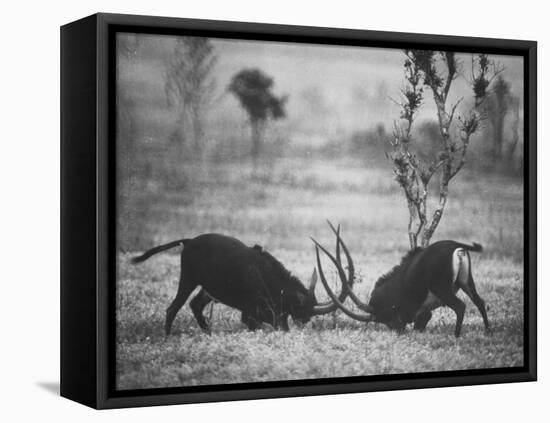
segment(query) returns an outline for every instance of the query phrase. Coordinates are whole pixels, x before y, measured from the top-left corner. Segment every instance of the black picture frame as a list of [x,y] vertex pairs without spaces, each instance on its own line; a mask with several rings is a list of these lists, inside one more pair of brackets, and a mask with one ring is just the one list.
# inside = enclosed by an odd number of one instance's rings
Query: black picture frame
[[[463,37],[217,21],[109,14],[96,14],[61,27],[61,395],[94,408],[111,408],[360,392],[513,382],[533,381],[537,378],[536,275],[536,172],[537,43],[530,41]],[[246,39],[394,48],[414,48],[517,55],[524,57],[525,164],[524,186],[525,310],[525,358],[523,367],[355,377],[331,379],[252,383],[245,384],[114,391],[114,252],[115,245],[114,146],[114,37],[117,31],[163,34],[181,34]]]

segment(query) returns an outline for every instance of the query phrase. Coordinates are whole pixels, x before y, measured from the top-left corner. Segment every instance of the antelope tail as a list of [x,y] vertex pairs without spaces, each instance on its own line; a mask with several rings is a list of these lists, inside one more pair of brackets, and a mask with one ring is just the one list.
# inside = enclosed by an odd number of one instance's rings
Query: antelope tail
[[177,246],[184,245],[189,239],[181,239],[166,244],[155,247],[147,251],[141,255],[133,258],[130,260],[135,264],[140,263],[146,260],[152,256],[166,250],[173,248]]

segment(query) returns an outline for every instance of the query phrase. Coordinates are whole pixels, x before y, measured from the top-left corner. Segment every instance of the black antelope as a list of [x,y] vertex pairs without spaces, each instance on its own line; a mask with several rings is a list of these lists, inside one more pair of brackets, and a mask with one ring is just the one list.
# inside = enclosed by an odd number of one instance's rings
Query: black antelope
[[[455,337],[460,335],[466,305],[456,296],[457,290],[462,289],[477,307],[483,319],[486,332],[491,333],[484,300],[477,293],[472,274],[470,252],[482,252],[482,246],[476,243],[469,245],[449,240],[436,242],[424,248],[418,247],[408,252],[402,259],[400,264],[378,279],[368,302],[363,302],[353,293],[352,288],[343,277],[344,271],[339,260],[334,258],[326,249],[313,240],[315,244],[319,276],[327,292],[337,306],[349,316],[359,321],[368,322],[372,321],[384,323],[390,328],[402,332],[408,323],[414,322],[414,328],[421,331],[425,329],[434,309],[444,305],[449,307],[456,313]],[[334,294],[326,280],[319,256],[319,248],[325,253],[335,265],[343,284],[343,292],[348,294],[351,299],[363,313],[358,313],[351,310]],[[343,243],[344,253],[349,254]]]
[[[156,247],[133,259],[133,263],[141,263],[157,253],[182,245],[180,276],[178,290],[175,298],[166,311],[165,332],[169,336],[175,316],[198,285],[202,288],[190,302],[191,309],[200,327],[206,332],[211,331],[203,313],[204,308],[213,300],[242,311],[242,322],[251,330],[257,329],[263,322],[271,324],[276,329],[288,330],[288,316],[301,323],[307,323],[312,316],[330,313],[338,309],[337,303],[333,301],[318,304],[314,292],[317,276],[314,269],[308,289],[284,267],[282,263],[258,245],[251,247],[234,238],[218,234],[204,234],[192,239],[181,239]],[[337,238],[336,252],[339,262],[340,258],[340,245],[345,246],[339,235],[339,231],[332,227]],[[344,286],[352,286],[354,279],[353,271],[347,275],[342,274]],[[348,292],[344,288],[337,299],[340,303],[345,301]],[[348,261],[354,269],[348,254]]]

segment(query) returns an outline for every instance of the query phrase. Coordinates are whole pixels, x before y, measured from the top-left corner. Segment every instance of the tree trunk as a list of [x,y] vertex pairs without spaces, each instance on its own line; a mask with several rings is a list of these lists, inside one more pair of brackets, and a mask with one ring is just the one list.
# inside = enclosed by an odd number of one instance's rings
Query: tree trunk
[[416,207],[413,201],[409,200],[408,199],[409,217],[408,232],[409,236],[410,248],[413,249],[417,246],[417,235],[416,231],[414,227],[414,224],[416,220]]
[[256,164],[260,156],[262,151],[263,137],[263,121],[257,119],[253,119],[255,120],[251,120],[252,142],[251,154],[254,164]]
[[516,170],[518,169],[518,163],[515,163],[515,155],[517,147],[519,142],[520,132],[520,118],[519,101],[514,96],[511,108],[513,114],[512,127],[511,129],[512,135],[509,148],[507,154],[508,165],[512,168]]
[[421,246],[424,247],[428,246],[435,231],[440,221],[444,211],[447,199],[448,191],[448,185],[451,178],[452,166],[452,151],[450,135],[450,131],[451,120],[445,109],[445,99],[437,95],[433,95],[436,104],[442,140],[443,165],[442,172],[440,179],[440,184],[439,201],[431,221],[430,225],[425,226],[422,236]]

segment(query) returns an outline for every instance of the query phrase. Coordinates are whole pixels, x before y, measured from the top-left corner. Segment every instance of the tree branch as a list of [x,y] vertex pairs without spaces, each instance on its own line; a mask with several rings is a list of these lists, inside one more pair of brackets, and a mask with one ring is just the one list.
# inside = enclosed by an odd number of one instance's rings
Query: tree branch
[[449,121],[451,122],[453,121],[455,112],[459,104],[463,101],[464,97],[461,97],[452,107],[451,112],[449,115]]
[[454,52],[445,52],[444,55],[446,64],[448,69],[447,76],[443,90],[443,96],[445,101],[451,86],[452,82],[455,78],[457,69],[457,65]]

